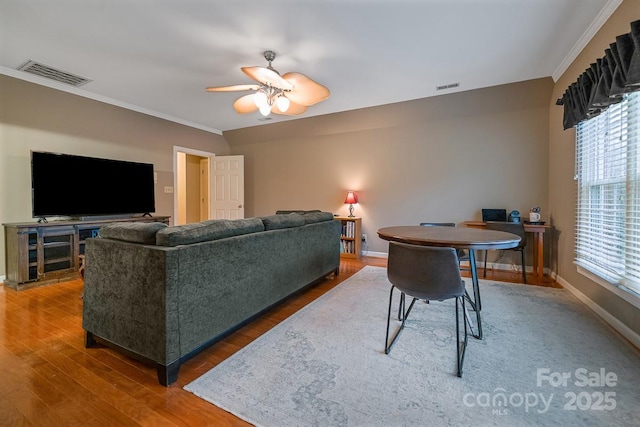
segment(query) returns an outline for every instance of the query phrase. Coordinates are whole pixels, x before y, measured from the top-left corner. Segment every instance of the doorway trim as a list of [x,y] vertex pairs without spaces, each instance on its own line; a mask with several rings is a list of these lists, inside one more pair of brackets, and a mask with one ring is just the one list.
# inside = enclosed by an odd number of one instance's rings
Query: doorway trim
[[213,160],[216,155],[213,153],[195,149],[185,147],[177,146],[173,146],[173,186],[174,190],[173,203],[173,212],[174,224],[178,216],[178,153],[183,153],[197,156],[202,157],[208,157],[210,166]]

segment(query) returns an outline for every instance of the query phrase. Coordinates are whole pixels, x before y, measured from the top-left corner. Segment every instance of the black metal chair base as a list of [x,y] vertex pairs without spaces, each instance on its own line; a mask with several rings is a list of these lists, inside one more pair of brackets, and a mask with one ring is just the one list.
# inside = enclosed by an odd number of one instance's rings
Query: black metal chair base
[[[465,303],[465,299],[469,299],[468,295],[455,298],[456,324],[456,344],[457,366],[457,376],[462,377],[464,359],[468,342],[468,330],[472,327]],[[388,313],[385,343],[385,354],[389,354],[400,335],[404,329],[406,321],[414,305],[418,298],[413,298],[411,303],[406,310],[405,294],[401,292],[398,312],[398,320],[401,321],[401,324],[389,342],[390,323],[393,300],[393,292],[396,287],[392,285],[390,291]],[[460,321],[459,317],[460,305],[463,313],[463,318],[464,340],[460,342]]]
[[395,333],[390,343],[389,341],[390,319],[391,315],[392,303],[394,286],[392,286],[390,291],[389,306],[387,324],[386,332],[385,349],[385,354],[389,354],[391,350],[397,339],[403,330],[405,325],[406,320],[414,305],[417,299],[418,298],[414,298],[409,306],[409,308],[405,310],[405,294],[401,293],[398,311],[398,320],[402,322],[399,328]]

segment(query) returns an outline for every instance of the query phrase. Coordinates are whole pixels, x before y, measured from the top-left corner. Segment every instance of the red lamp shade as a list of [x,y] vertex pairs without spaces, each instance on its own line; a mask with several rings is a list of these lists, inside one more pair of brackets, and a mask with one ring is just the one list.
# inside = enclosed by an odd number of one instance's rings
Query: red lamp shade
[[350,205],[349,208],[349,217],[354,217],[353,213],[354,207],[353,209],[353,204],[357,204],[358,203],[358,199],[356,194],[352,191],[348,191],[346,198],[344,203]]
[[358,202],[358,200],[357,196],[353,191],[349,191],[347,194],[344,204],[357,204]]

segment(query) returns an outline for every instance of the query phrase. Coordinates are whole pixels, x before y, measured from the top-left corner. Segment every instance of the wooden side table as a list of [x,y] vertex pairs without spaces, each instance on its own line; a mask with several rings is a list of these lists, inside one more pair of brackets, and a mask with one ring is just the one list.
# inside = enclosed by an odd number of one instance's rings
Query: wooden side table
[[[533,234],[533,278],[534,282],[539,284],[543,282],[544,272],[544,233],[552,227],[550,225],[530,224],[524,222],[524,231]],[[464,221],[465,226],[473,228],[485,228],[486,223],[481,221]]]

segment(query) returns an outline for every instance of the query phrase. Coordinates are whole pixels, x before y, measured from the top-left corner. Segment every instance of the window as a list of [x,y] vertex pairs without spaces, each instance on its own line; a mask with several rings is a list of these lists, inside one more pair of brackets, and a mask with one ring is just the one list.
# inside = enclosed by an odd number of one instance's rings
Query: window
[[640,155],[640,92],[625,95],[624,101],[612,105],[600,115],[577,124],[576,159],[576,178],[578,185],[576,248],[576,264],[619,288],[640,295]]

